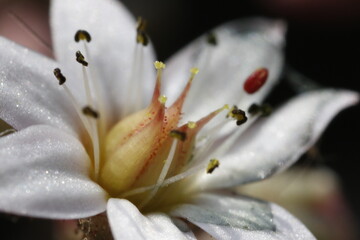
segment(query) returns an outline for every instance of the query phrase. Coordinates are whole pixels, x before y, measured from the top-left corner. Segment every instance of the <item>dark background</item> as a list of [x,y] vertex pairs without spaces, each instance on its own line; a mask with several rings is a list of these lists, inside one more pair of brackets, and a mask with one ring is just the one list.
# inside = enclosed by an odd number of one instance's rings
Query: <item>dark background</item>
[[[128,0],[123,1],[136,16],[141,16],[148,20],[148,32],[157,51],[158,59],[163,60],[201,34],[220,24],[230,20],[250,16],[266,16],[286,19],[288,23],[286,54],[287,64],[323,87],[333,87],[350,89],[360,92],[360,58],[360,1],[352,0],[321,0],[317,1],[301,0],[288,1],[284,0],[232,1],[224,0],[220,1],[142,0]],[[346,110],[337,116],[324,133],[317,145],[322,161],[312,161],[310,165],[325,165],[336,171],[339,175],[345,197],[355,217],[355,222],[359,227],[360,205],[359,181],[360,141],[360,107],[356,106]],[[6,239],[48,239],[45,233],[49,233],[50,223],[46,221],[23,218],[13,218],[6,216],[0,216],[0,239],[9,234],[13,236]],[[296,93],[296,88],[289,83],[289,79],[285,73],[284,79],[269,98],[270,102],[276,105]],[[31,236],[27,234],[39,231],[39,236]]]

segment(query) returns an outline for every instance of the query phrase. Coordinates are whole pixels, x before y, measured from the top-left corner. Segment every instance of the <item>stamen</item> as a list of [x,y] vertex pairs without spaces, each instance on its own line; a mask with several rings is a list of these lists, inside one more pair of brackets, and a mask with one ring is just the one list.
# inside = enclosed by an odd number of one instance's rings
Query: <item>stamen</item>
[[85,114],[85,115],[95,118],[96,120],[99,116],[98,112],[93,109],[89,106],[87,106],[82,109],[83,114]]
[[[217,132],[220,131],[225,124],[222,120],[210,129],[207,130],[207,135],[211,137],[210,138],[204,137],[199,137],[202,138],[207,138],[206,141],[206,145],[199,150],[199,148],[195,148],[197,149],[192,153],[198,157],[196,158],[203,159],[209,152],[214,147],[213,145],[216,141]],[[187,134],[190,139],[196,135],[200,130],[216,116],[221,112],[226,109],[228,109],[228,105],[224,105],[223,107],[216,110],[201,119],[196,122],[196,126],[193,128],[188,128],[187,130]],[[189,125],[188,123],[187,126]]]
[[134,56],[132,60],[132,64],[130,74],[127,79],[127,86],[126,93],[123,97],[125,102],[130,102],[133,104],[126,104],[121,112],[122,117],[126,116],[141,109],[143,105],[143,91],[142,86],[143,88],[142,82],[143,78],[142,73],[143,75],[143,65],[144,67],[143,60],[143,45],[137,43],[134,50]]
[[[212,155],[219,156],[220,156],[227,152],[230,148],[236,141],[243,132],[247,130],[247,127],[242,127],[236,131],[232,131],[228,137],[217,147],[215,151],[212,152]],[[248,122],[247,126],[251,126],[253,123],[258,118],[254,116],[250,116],[249,120],[248,118]]]
[[82,63],[83,81],[84,85],[87,99],[87,103],[90,105],[82,109],[84,114],[92,117],[93,119],[89,120],[90,128],[89,127],[90,133],[90,134],[93,146],[94,166],[95,176],[96,180],[98,178],[100,167],[100,148],[99,131],[98,126],[96,121],[99,116],[98,112],[97,112],[91,108],[94,106],[89,82],[87,74],[86,67],[88,66],[88,62],[85,59],[84,55],[79,51],[77,51],[76,54],[76,59],[81,65]]
[[158,183],[150,186],[133,189],[120,195],[119,198],[123,198],[143,193],[156,188],[160,188],[169,186],[169,185],[179,181],[197,173],[206,167],[202,164],[200,164],[196,166],[191,168],[186,171],[168,178],[161,183]]
[[190,73],[193,75],[191,75],[191,79],[192,81],[195,76],[196,75],[199,73],[199,69],[194,67],[190,69]]
[[137,43],[144,45],[142,46],[147,46],[149,42],[149,39],[146,33],[145,34],[145,29],[147,24],[145,20],[143,20],[140,16],[138,19],[137,34],[136,39]]
[[236,123],[238,126],[246,122],[247,120],[247,118],[245,112],[237,107],[235,104],[232,109],[229,112],[226,117],[228,118],[230,117],[236,120]]
[[[104,114],[103,110],[105,105],[99,89],[101,89],[97,76],[94,72],[92,66],[87,66],[89,70],[92,82],[94,84],[93,89],[95,94],[97,105],[99,109],[100,110],[99,115],[101,115],[101,119],[99,121],[101,134],[104,135],[104,131],[106,123],[106,114]],[[78,42],[81,40],[83,42],[84,52],[84,58],[87,59],[91,64],[90,57],[90,53],[88,49],[87,43],[91,41],[92,39],[90,33],[85,30],[78,30],[75,35],[75,41]],[[85,82],[86,94],[87,94],[88,104],[93,105],[90,95],[90,88],[87,73],[84,68],[83,66],[83,74]]]
[[80,40],[90,42],[91,40],[91,36],[87,31],[83,30],[78,30],[75,35],[74,38],[76,42],[79,42]]
[[195,77],[199,72],[199,69],[194,67],[190,69],[190,76],[186,86],[180,95],[170,108],[169,111],[169,112],[173,112],[174,110],[179,115],[181,110],[187,95],[189,92],[192,85],[192,83]]
[[[226,104],[221,108],[220,108],[201,119],[197,122],[196,123],[197,126],[196,127],[200,126],[200,127],[205,125],[206,124],[213,118],[218,114],[221,112],[225,110],[229,110],[229,108],[228,104]],[[207,135],[214,136],[216,136],[216,132],[220,131],[221,127],[225,125],[227,123],[222,121],[220,122],[210,129],[207,130]],[[202,136],[201,138],[203,138]]]
[[271,105],[267,104],[259,105],[254,103],[249,107],[248,112],[252,115],[256,115],[260,113],[260,116],[263,117],[268,116],[272,113],[272,109]]
[[83,54],[79,51],[77,51],[76,54],[76,61],[80,63],[81,64],[86,67],[88,66],[88,62],[84,60],[86,59],[85,58]]
[[[80,110],[81,108],[79,103],[75,97],[67,86],[65,82],[64,81],[61,85],[65,91],[66,93],[69,97],[77,113],[81,120],[84,125],[85,128],[88,132],[91,137],[91,132],[90,128],[89,123],[84,117],[83,114],[81,114]],[[55,68],[57,69],[54,69],[54,73],[55,77],[59,80],[57,76],[56,77],[55,72],[60,72],[61,74],[61,70],[59,68]]]
[[179,139],[181,141],[185,141],[187,137],[186,132],[181,131],[177,130],[173,130],[171,131],[170,131],[169,135],[174,138]]
[[197,123],[192,121],[190,121],[187,123],[187,127],[190,129],[195,129],[193,128],[197,127]]
[[83,114],[84,114],[93,118],[94,119],[90,119],[90,133],[92,141],[93,147],[94,164],[95,178],[97,179],[99,174],[100,166],[100,146],[99,131],[97,123],[98,123],[99,113],[92,108],[94,105],[91,93],[89,81],[87,76],[87,72],[85,66],[82,66],[83,77],[83,81],[85,89],[87,100],[87,101],[89,105],[84,107],[82,110]]
[[211,159],[209,162],[209,163],[206,170],[207,173],[210,174],[217,168],[218,168],[220,164],[219,161],[220,160],[215,159]]
[[160,61],[155,61],[154,64],[156,70],[161,70],[165,69],[166,66],[167,65],[162,62]]
[[165,95],[161,95],[158,99],[161,104],[165,104],[167,100],[167,97]]
[[143,47],[147,46],[149,42],[149,38],[145,32],[146,25],[146,21],[139,17],[138,20],[138,24],[136,30],[137,31],[136,38],[137,43],[135,47],[133,62],[131,70],[127,80],[128,84],[127,83],[128,88],[124,97],[124,101],[131,102],[131,108],[128,103],[124,107],[121,112],[122,117],[126,116],[133,112],[135,112],[141,109],[143,104],[143,95],[142,86],[141,82],[143,78],[142,76],[143,72]]
[[82,68],[83,80],[83,82],[85,90],[87,102],[90,106],[94,106],[93,99],[91,95],[90,83],[89,80],[87,72],[87,70],[84,65]]
[[256,103],[252,104],[248,109],[248,111],[251,115],[255,115],[259,113],[261,109],[261,107],[257,104]]
[[200,69],[201,69],[202,73],[197,76],[197,80],[192,86],[191,92],[189,94],[189,98],[193,99],[200,94],[199,93],[203,91],[203,82],[207,76],[204,73],[208,72],[209,69],[212,61],[214,52],[217,48],[218,40],[216,37],[215,33],[210,33],[204,40],[206,43],[203,49],[200,53],[200,54],[196,59],[195,66],[196,66]]
[[59,81],[59,85],[61,85],[65,83],[66,81],[66,79],[63,74],[62,74],[60,69],[59,68],[55,68],[53,72],[55,76],[58,80]]
[[265,68],[259,68],[250,75],[244,83],[244,89],[248,94],[252,94],[258,91],[265,83],[268,77],[268,70]]
[[211,45],[215,45],[213,46],[217,45],[217,38],[214,32],[210,32],[209,34],[208,32],[207,39],[207,43]]
[[164,70],[166,66],[163,62],[159,61],[155,61],[154,64],[154,66],[157,71],[156,84],[154,90],[153,97],[151,103],[152,104],[156,106],[160,101],[161,104],[161,99],[164,99],[160,97],[161,87],[161,81],[163,68]]
[[273,110],[270,104],[266,104],[266,103],[262,105],[261,108],[261,116],[264,117],[269,116],[272,112]]

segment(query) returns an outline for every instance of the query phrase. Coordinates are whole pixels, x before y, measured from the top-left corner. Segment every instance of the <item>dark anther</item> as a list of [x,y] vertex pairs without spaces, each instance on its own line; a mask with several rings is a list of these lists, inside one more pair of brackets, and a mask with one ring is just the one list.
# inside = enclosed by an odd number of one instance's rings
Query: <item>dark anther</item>
[[142,46],[147,46],[149,42],[148,36],[147,36],[145,32],[141,31],[139,31],[138,30],[136,39],[137,43],[144,45]]
[[145,20],[143,20],[140,16],[138,19],[137,34],[136,39],[137,43],[144,45],[142,46],[147,46],[149,42],[149,39],[145,31],[146,25],[147,24]]
[[215,33],[211,32],[209,34],[208,32],[207,39],[207,43],[211,45],[215,45],[213,46],[217,45],[217,39]]
[[240,120],[238,120],[236,121],[236,125],[239,126],[243,124],[247,121],[247,117],[245,115],[244,118]]
[[217,168],[218,168],[220,164],[219,160],[215,159],[211,159],[209,162],[209,163],[206,170],[207,173],[210,174]]
[[251,115],[255,115],[259,114],[263,117],[268,116],[272,113],[272,107],[268,104],[259,105],[254,103],[249,107],[248,111]]
[[91,117],[96,118],[100,117],[99,116],[98,112],[93,109],[89,106],[87,106],[82,109],[83,114],[84,114]]
[[66,79],[63,74],[62,74],[60,69],[59,68],[55,68],[53,71],[53,72],[55,76],[58,80],[59,81],[59,85],[61,85],[65,83],[66,81]]
[[80,51],[77,51],[76,54],[76,61],[83,65],[84,66],[88,66],[88,62],[86,60],[85,62],[85,57],[83,55]]
[[248,112],[252,115],[254,115],[260,112],[261,108],[259,105],[254,103],[255,104],[253,104],[248,108]]
[[239,109],[235,104],[227,115],[226,117],[228,118],[230,117],[237,121],[236,122],[236,123],[238,126],[246,122],[247,121],[247,117],[244,111],[240,109]]
[[236,120],[237,120],[236,123],[238,126],[241,125],[247,121],[247,117],[244,111],[240,109],[237,109],[235,113],[232,114],[234,115]]
[[272,113],[272,109],[271,105],[267,104],[263,104],[261,107],[261,116],[265,117],[268,116]]
[[187,137],[185,132],[180,131],[176,130],[172,130],[169,135],[172,137],[176,138],[182,141],[185,141]]
[[81,40],[86,40],[88,42],[92,41],[91,40],[91,36],[87,31],[83,30],[78,30],[75,35],[75,37],[74,37],[76,42],[79,42]]

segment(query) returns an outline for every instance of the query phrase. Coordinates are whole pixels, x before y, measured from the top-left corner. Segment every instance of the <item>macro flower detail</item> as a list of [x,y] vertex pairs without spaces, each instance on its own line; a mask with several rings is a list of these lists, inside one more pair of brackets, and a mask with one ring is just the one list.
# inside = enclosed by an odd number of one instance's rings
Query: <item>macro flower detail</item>
[[261,101],[276,83],[282,69],[285,26],[283,22],[258,18],[232,22],[221,26],[196,40],[165,63],[155,60],[151,42],[145,31],[145,23],[140,19],[137,24],[121,3],[113,0],[53,0],[51,4],[51,25],[56,62],[0,37],[0,117],[17,131],[0,139],[0,210],[7,213],[54,219],[79,219],[106,212],[114,239],[195,239],[194,234],[187,224],[192,223],[218,239],[313,239],[311,233],[296,219],[277,205],[221,191],[246,183],[264,179],[288,167],[315,142],[333,116],[344,108],[357,102],[359,96],[351,91],[328,89],[306,93],[295,98],[269,116],[269,107]]

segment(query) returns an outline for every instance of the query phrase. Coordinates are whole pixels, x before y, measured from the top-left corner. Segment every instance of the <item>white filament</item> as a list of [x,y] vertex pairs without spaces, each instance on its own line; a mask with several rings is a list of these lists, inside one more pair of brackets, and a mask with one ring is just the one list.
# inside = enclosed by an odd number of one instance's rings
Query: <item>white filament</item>
[[201,52],[199,57],[196,62],[195,66],[199,66],[197,67],[201,70],[199,73],[197,77],[197,81],[192,84],[191,92],[189,94],[189,99],[196,99],[196,96],[198,96],[199,92],[203,90],[204,83],[203,80],[205,77],[204,73],[210,72],[209,69],[213,54],[214,49],[215,48],[207,43],[204,47],[205,49]]
[[[229,150],[233,145],[238,138],[248,127],[246,127],[242,126],[241,128],[231,132],[230,134],[231,135],[227,137],[223,143],[218,146],[212,154],[212,155],[216,156],[221,156]],[[255,121],[258,117],[259,116],[250,116],[245,124],[247,125],[245,126],[251,126]]]
[[139,207],[141,208],[145,206],[156,194],[163,183],[173,161],[176,150],[177,144],[178,143],[177,139],[174,139],[172,146],[169,153],[162,170],[159,176],[154,188],[153,189],[140,205]]
[[141,83],[143,71],[142,70],[143,62],[143,58],[144,48],[142,44],[136,44],[134,51],[134,55],[132,64],[130,74],[127,80],[127,87],[124,102],[131,102],[131,104],[126,104],[121,114],[123,118],[128,115],[141,109],[143,101],[143,95]]
[[130,196],[136,195],[141,193],[149,191],[153,189],[158,188],[166,187],[169,185],[179,181],[197,173],[202,170],[206,171],[205,170],[207,166],[207,162],[206,164],[200,164],[189,169],[181,173],[164,180],[162,183],[158,183],[150,186],[137,188],[124,193],[119,197],[124,198]]
[[65,82],[64,84],[61,85],[70,99],[71,102],[79,117],[85,128],[90,136],[90,137],[92,136],[91,131],[90,123],[89,122],[84,116],[81,111],[81,106],[80,104],[70,90],[67,86]]
[[100,125],[100,133],[102,136],[105,135],[106,124],[107,120],[106,118],[107,116],[104,111],[105,107],[104,99],[103,98],[100,92],[101,87],[100,86],[99,79],[97,73],[93,67],[91,60],[90,50],[89,52],[88,46],[86,41],[83,41],[85,59],[88,59],[89,65],[88,67],[90,75],[89,73],[90,80],[93,85],[93,90],[94,90],[97,107],[98,112],[101,117],[98,121]]
[[[94,168],[95,175],[95,179],[97,179],[99,174],[100,162],[100,149],[99,134],[98,130],[97,121],[96,119],[89,119],[90,125],[91,136],[93,147]],[[93,99],[91,95],[91,90],[88,76],[87,71],[85,66],[82,66],[83,80],[83,82],[86,94],[87,102],[90,107],[95,107],[94,104]]]

